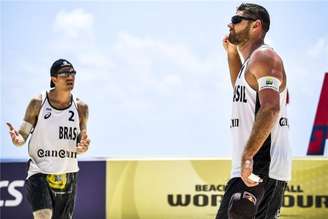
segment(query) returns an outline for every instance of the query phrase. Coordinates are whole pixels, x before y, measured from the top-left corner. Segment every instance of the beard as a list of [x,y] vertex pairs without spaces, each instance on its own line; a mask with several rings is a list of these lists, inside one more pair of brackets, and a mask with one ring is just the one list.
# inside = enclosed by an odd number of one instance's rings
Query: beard
[[243,30],[238,33],[237,33],[233,30],[230,31],[229,36],[229,42],[230,42],[235,45],[239,45],[243,43],[248,41],[249,40],[249,36],[250,24],[248,24]]

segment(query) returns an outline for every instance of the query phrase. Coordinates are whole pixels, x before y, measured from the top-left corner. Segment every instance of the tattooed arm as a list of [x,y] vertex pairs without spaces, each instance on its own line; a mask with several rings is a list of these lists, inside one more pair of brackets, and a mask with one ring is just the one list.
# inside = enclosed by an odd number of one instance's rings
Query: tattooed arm
[[80,132],[81,130],[80,137],[80,141],[77,146],[77,153],[80,154],[85,152],[88,150],[90,143],[90,139],[88,138],[87,131],[88,113],[89,115],[88,105],[84,103],[80,100],[78,100],[77,104],[78,114],[79,112],[80,128]]
[[12,141],[14,145],[19,146],[20,146],[24,145],[32,129],[35,127],[41,107],[42,101],[41,95],[39,96],[34,98],[30,101],[28,105],[25,113],[24,120],[21,125],[18,131],[13,127],[11,123],[8,122],[6,123],[9,129],[9,133]]

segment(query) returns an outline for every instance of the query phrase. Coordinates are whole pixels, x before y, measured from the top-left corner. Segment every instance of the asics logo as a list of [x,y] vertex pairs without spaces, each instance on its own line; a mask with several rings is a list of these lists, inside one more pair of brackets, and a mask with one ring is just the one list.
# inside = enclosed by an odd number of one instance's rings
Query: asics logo
[[51,115],[51,112],[49,112],[44,115],[44,119],[48,119]]

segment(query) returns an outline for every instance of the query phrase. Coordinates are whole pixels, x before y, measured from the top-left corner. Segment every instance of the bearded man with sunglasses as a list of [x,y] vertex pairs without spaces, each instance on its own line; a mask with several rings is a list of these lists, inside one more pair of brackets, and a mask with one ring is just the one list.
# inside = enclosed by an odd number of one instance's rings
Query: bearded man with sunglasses
[[258,218],[269,219],[278,218],[282,204],[284,191],[288,181],[291,177],[291,153],[288,140],[288,122],[286,110],[287,96],[286,76],[282,59],[273,49],[264,43],[265,36],[270,26],[270,18],[266,8],[256,4],[243,3],[237,9],[236,14],[232,17],[231,22],[228,26],[230,31],[229,35],[224,38],[223,45],[227,53],[228,63],[232,85],[234,89],[232,113],[230,126],[233,138],[233,149],[231,178],[227,184],[224,196],[217,214],[216,219],[247,219]]
[[7,123],[12,141],[16,146],[20,146],[24,144],[31,133],[28,148],[30,158],[28,164],[28,171],[25,185],[27,193],[27,198],[32,207],[34,219],[68,219],[73,217],[74,204],[76,194],[77,172],[79,171],[77,159],[77,155],[87,151],[90,143],[87,133],[88,106],[80,100],[73,97],[72,92],[74,85],[76,72],[70,62],[64,59],[60,59],[54,62],[50,70],[51,79],[50,84],[52,89],[32,99],[27,107],[24,119],[18,131],[9,123]]

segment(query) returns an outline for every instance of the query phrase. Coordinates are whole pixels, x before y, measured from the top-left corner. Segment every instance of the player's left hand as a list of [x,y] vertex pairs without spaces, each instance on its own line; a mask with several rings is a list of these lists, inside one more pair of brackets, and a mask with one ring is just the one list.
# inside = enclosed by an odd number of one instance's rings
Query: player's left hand
[[245,185],[249,187],[253,187],[258,185],[258,182],[255,182],[249,179],[248,177],[252,174],[253,168],[253,160],[251,159],[242,159],[241,168],[241,178],[245,184]]
[[81,139],[79,143],[77,145],[77,153],[80,154],[86,152],[88,150],[90,143],[90,139],[88,137],[87,133],[85,129],[84,128],[81,132]]

